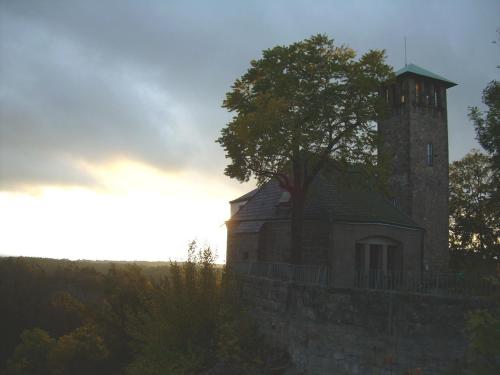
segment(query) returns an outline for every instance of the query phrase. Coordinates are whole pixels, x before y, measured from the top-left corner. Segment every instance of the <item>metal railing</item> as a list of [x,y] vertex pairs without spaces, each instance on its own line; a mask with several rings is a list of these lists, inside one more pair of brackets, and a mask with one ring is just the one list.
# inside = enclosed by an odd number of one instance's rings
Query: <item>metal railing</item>
[[327,266],[307,265],[296,265],[285,263],[259,262],[231,262],[230,267],[235,273],[256,277],[278,280],[288,282],[293,282],[298,284],[324,286],[328,285],[329,278]]
[[493,294],[496,288],[488,279],[480,275],[467,275],[463,273],[439,272],[433,272],[427,271],[422,273],[418,272],[404,271],[394,271],[384,272],[377,270],[371,270],[367,272],[355,272],[354,286],[360,288],[391,290],[395,290],[431,294],[480,296]]
[[[376,270],[368,271],[353,271],[354,280],[352,284],[353,288],[387,290],[443,295],[474,296],[484,296],[493,294],[499,289],[482,275],[466,275],[462,273],[428,272],[396,271],[385,272]],[[239,261],[229,263],[229,268],[236,273],[259,278],[263,278],[305,285],[310,285],[322,287],[335,287],[329,267],[322,265],[296,265],[284,263]]]

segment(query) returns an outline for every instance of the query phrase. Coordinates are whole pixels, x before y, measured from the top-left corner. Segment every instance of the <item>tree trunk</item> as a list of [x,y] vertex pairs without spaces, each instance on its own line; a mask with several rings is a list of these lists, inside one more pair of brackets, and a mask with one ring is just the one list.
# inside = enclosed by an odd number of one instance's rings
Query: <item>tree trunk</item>
[[292,201],[292,206],[291,235],[291,262],[294,264],[301,264],[302,260],[303,220],[304,212],[305,196],[304,192],[300,191],[296,191],[291,195]]

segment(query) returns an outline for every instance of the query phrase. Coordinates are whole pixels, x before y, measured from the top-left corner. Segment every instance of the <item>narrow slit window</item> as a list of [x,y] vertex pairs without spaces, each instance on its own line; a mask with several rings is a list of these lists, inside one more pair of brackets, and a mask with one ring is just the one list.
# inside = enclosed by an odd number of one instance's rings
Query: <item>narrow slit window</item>
[[433,165],[433,160],[434,156],[433,151],[433,145],[432,143],[428,143],[427,146],[427,165],[429,166]]
[[355,270],[358,272],[364,272],[365,268],[365,249],[364,244],[358,243],[356,244],[355,253]]

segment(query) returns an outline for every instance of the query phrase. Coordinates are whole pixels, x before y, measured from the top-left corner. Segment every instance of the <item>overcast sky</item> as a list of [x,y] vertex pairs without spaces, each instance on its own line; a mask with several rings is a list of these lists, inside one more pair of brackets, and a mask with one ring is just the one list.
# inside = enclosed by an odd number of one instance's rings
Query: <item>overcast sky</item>
[[[128,160],[164,173],[190,174],[210,178],[214,185],[228,186],[228,194],[242,193],[249,188],[230,181],[223,174],[225,161],[222,149],[214,141],[230,116],[219,106],[233,81],[245,72],[251,59],[259,58],[262,50],[276,45],[293,43],[317,33],[326,33],[339,44],[346,44],[361,53],[371,49],[386,49],[388,63],[399,69],[404,63],[403,37],[407,36],[408,60],[457,83],[448,93],[450,160],[459,159],[476,144],[472,127],[466,116],[468,106],[480,104],[481,91],[491,79],[499,79],[500,45],[491,43],[497,38],[496,30],[500,25],[500,1],[270,1],[114,1],[110,0],[52,1],[0,0],[0,189],[10,201],[20,194],[31,194],[40,186],[79,187],[94,191],[106,188],[94,169],[117,160]],[[0,252],[9,250],[0,243]]]

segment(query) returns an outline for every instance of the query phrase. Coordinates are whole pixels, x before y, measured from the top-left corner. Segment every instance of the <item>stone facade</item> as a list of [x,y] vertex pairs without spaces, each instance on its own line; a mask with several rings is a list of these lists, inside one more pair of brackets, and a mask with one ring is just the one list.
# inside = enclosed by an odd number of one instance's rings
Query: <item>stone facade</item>
[[406,272],[411,272],[420,273],[420,269],[422,249],[422,231],[415,229],[406,229],[388,225],[378,224],[336,223],[332,225],[331,236],[331,242],[330,263],[332,271],[332,284],[338,287],[353,287],[353,273],[347,271],[355,269],[355,250],[356,244],[366,240],[369,242],[380,242],[380,240],[387,240],[396,243],[402,253],[402,266],[400,269]]
[[400,208],[425,230],[423,266],[427,269],[445,269],[448,263],[448,143],[446,96],[446,88],[452,85],[431,78],[415,75],[404,75],[399,77],[394,85],[387,88],[385,92],[386,99],[391,105],[391,112],[389,118],[379,123],[378,128],[383,144],[380,152],[388,158],[390,169],[390,179],[389,184],[392,194]]
[[[238,261],[246,260],[266,262],[290,262],[290,249],[291,229],[289,221],[275,221],[263,223],[258,232],[248,233],[235,233],[228,227],[228,243],[227,247],[228,251],[227,255],[228,259]],[[304,233],[303,240],[304,248],[308,250],[303,253],[303,263],[315,265],[328,263],[330,248],[330,223],[321,221],[306,221],[304,224]]]
[[276,345],[287,350],[294,365],[300,374],[376,375],[403,374],[419,374],[432,375],[458,373],[457,367],[468,374],[464,359],[467,348],[467,341],[463,333],[467,312],[488,306],[492,303],[482,299],[470,299],[356,289],[328,289],[300,286],[271,280],[242,277],[240,281],[240,296],[246,305],[262,333]]
[[[352,287],[355,279],[354,274],[356,266],[356,243],[381,243],[386,242],[395,244],[402,253],[402,263],[398,269],[419,274],[421,270],[422,248],[422,231],[416,228],[405,228],[389,225],[374,223],[330,223],[323,221],[306,221],[304,225],[303,244],[304,244],[303,263],[311,265],[328,265],[332,276],[331,282],[338,287]],[[228,265],[233,261],[250,261],[288,263],[290,259],[290,223],[286,221],[264,223],[258,232],[250,233],[235,233],[229,227],[228,236]]]

